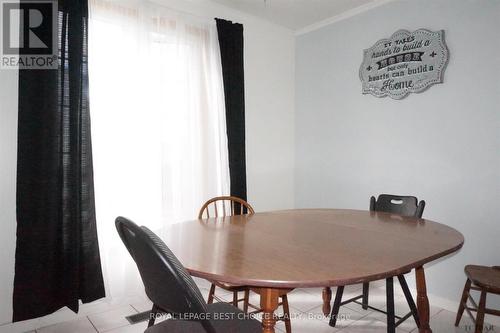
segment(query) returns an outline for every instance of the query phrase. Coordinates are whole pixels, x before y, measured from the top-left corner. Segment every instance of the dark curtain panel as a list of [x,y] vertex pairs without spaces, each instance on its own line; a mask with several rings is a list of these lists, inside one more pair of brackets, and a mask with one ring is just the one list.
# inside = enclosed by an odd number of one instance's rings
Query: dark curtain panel
[[59,40],[59,70],[19,70],[18,168],[17,173],[17,239],[13,303],[14,309],[13,321],[20,321],[49,314],[62,307],[67,306],[77,313],[80,299],[83,303],[90,302],[105,296],[96,228],[94,198],[92,157],[88,92],[87,46],[88,14],[87,2],[78,0],[60,1],[58,14]]
[[244,48],[243,31],[243,25],[220,19],[216,19],[221,56],[224,86],[228,143],[229,163],[231,187],[231,195],[247,200],[246,167],[245,138],[245,107],[244,84],[244,60],[243,52]]

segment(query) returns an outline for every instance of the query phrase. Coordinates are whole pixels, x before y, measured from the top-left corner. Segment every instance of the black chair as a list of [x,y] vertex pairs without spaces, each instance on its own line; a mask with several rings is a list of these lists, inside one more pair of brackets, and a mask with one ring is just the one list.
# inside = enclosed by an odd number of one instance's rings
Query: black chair
[[[397,276],[406,299],[411,311],[403,317],[396,316],[394,306],[394,277],[386,278],[386,289],[387,311],[378,309],[369,305],[369,282],[363,283],[363,290],[361,295],[352,298],[342,302],[344,286],[340,286],[337,288],[329,324],[330,326],[335,327],[340,307],[346,304],[353,302],[361,305],[364,310],[370,309],[387,314],[387,333],[395,333],[396,328],[412,315],[418,327],[420,327],[417,308],[414,301],[404,276],[407,272]],[[376,211],[396,214],[407,217],[414,217],[421,218],[425,207],[425,201],[418,202],[417,198],[412,196],[400,196],[396,195],[382,194],[376,200],[373,195],[370,200],[370,211]]]
[[[162,240],[146,227],[140,227],[126,218],[118,217],[115,224],[119,234],[126,247],[136,263],[145,287],[146,294],[153,303],[153,307],[150,314],[150,319],[146,333],[184,332],[188,333],[206,332],[210,333],[231,332],[242,332],[246,333],[261,332],[261,325],[257,320],[249,319],[246,314],[230,304],[218,303],[207,305],[194,281],[179,261]],[[154,325],[155,318],[160,314],[170,314],[173,318]]]

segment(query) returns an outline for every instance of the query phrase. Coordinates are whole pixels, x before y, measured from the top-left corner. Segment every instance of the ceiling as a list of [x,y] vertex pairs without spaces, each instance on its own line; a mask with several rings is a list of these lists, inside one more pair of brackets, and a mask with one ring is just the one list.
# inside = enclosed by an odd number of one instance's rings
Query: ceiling
[[341,15],[362,6],[368,6],[380,0],[211,0],[218,3],[265,19],[294,30],[299,30],[313,24],[335,16]]

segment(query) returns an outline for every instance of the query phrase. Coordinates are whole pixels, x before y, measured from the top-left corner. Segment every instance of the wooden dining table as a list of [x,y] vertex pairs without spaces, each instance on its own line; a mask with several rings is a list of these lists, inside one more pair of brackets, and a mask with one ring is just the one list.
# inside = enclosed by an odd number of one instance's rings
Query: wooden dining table
[[[429,303],[427,295],[424,265],[459,250],[465,241],[463,235],[453,228],[430,220],[405,217],[379,212],[339,209],[300,209],[194,220],[172,225],[160,232],[162,238],[192,275],[209,280],[247,286],[260,295],[260,305],[263,311],[262,320],[263,333],[275,332],[276,314],[279,297],[297,288],[344,286],[383,279],[416,270],[417,305],[420,322],[420,333],[432,333],[429,323]],[[331,294],[323,293],[324,309],[329,309]]]

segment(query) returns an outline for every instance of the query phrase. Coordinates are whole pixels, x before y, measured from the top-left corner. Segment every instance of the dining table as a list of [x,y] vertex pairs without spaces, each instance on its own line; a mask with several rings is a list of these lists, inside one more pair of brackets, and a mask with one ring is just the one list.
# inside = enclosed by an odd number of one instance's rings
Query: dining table
[[464,236],[452,227],[429,220],[380,212],[344,209],[297,209],[193,220],[171,225],[161,231],[160,236],[179,259],[191,275],[208,280],[247,286],[254,292],[260,295],[260,306],[262,310],[262,333],[274,333],[280,296],[285,295],[296,288],[325,288],[322,297],[318,297],[318,303],[322,301],[325,314],[329,312],[331,297],[328,287],[343,286],[385,279],[415,270],[416,280],[416,300],[420,324],[419,333],[433,333],[429,324],[429,302],[427,294],[424,265],[458,251],[464,244]]

